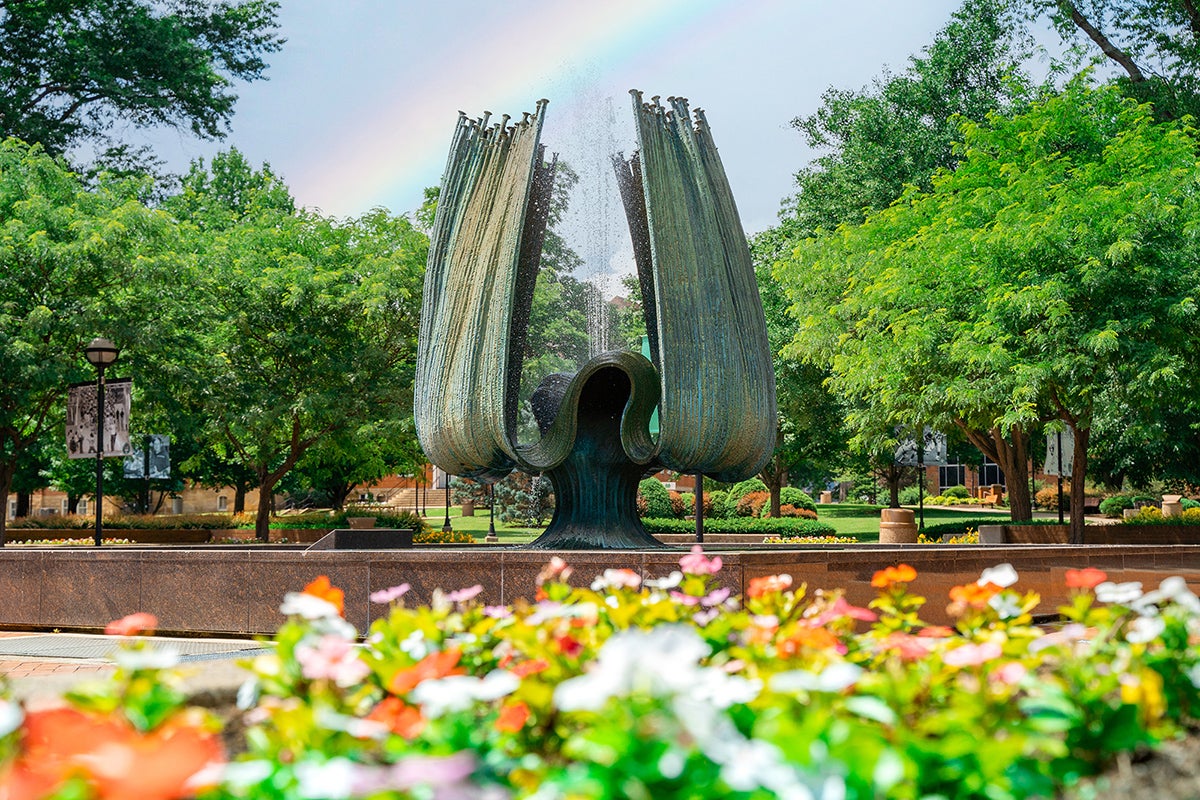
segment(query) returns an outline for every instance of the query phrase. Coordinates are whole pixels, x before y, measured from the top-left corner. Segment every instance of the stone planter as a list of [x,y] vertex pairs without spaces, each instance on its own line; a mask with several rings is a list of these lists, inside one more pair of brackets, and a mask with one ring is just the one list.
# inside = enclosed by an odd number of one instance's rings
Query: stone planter
[[475,515],[475,505],[473,500],[464,500],[461,504],[461,515],[466,517]]
[[915,521],[915,512],[910,509],[900,509],[886,508],[881,510],[880,533],[880,544],[899,544],[916,543],[918,535],[918,527]]
[[375,517],[347,517],[347,524],[352,529],[369,529],[375,527],[376,519]]

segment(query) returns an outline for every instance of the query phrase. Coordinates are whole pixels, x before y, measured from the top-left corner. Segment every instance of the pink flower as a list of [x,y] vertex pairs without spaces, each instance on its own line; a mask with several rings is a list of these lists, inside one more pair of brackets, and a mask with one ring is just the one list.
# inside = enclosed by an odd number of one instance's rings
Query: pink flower
[[345,639],[335,635],[324,635],[315,646],[305,643],[299,644],[295,650],[296,659],[300,662],[303,676],[310,680],[330,680],[342,687],[352,686],[364,680],[370,672],[369,666],[359,658],[353,644]]
[[693,546],[691,552],[680,559],[679,563],[683,573],[695,575],[714,575],[722,569],[722,560],[720,556],[709,559],[704,555],[702,546],[698,544]]
[[997,643],[989,642],[977,645],[968,643],[945,653],[942,659],[946,665],[959,667],[968,666],[977,666],[1000,657],[1003,649]]
[[606,569],[602,575],[597,577],[591,585],[591,589],[598,592],[607,589],[620,588],[637,589],[641,584],[641,578],[639,574],[629,569]]
[[919,660],[925,658],[929,653],[933,645],[930,640],[902,632],[895,632],[886,637],[881,643],[882,648],[893,650],[904,660]]
[[678,591],[672,591],[670,594],[671,598],[682,605],[689,607],[700,605],[701,598]]
[[692,618],[696,625],[702,628],[706,626],[720,615],[720,610],[713,608],[704,610],[694,613]]
[[818,626],[827,624],[828,622],[846,617],[867,622],[874,622],[878,618],[876,614],[868,609],[851,605],[844,597],[838,596],[831,606],[813,620],[813,624]]
[[504,619],[512,616],[513,612],[509,607],[498,605],[488,605],[483,608],[484,615],[490,618],[497,619]]
[[1003,684],[1010,686],[1016,685],[1028,672],[1027,668],[1021,663],[1016,661],[1012,661],[1005,664],[992,672],[990,677],[995,680]]
[[152,633],[158,627],[158,620],[154,615],[144,612],[137,612],[109,623],[104,630],[107,635],[133,636],[143,633]]
[[558,556],[553,556],[550,561],[540,572],[537,578],[537,582],[539,586],[549,581],[566,582],[569,578],[573,571],[562,558]]
[[402,583],[402,584],[381,590],[370,594],[369,598],[372,602],[380,604],[388,604],[401,597],[409,591],[411,587],[409,583]]
[[703,606],[710,607],[715,607],[720,605],[726,601],[731,595],[731,590],[728,588],[721,588],[713,591],[700,600]]
[[446,601],[454,603],[463,603],[475,598],[483,591],[483,587],[477,583],[476,585],[451,592],[446,595]]

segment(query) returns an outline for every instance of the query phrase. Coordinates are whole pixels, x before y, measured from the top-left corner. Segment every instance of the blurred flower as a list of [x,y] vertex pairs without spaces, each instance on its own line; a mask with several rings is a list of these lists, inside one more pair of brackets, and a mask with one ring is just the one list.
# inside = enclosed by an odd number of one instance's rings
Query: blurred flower
[[946,638],[955,635],[956,631],[951,627],[940,625],[930,625],[921,629],[916,635],[927,638]]
[[488,605],[483,608],[484,615],[490,618],[497,619],[504,619],[514,616],[510,607],[498,605]]
[[516,732],[522,729],[530,717],[530,711],[528,705],[521,700],[503,705],[495,724],[496,729],[502,732]]
[[316,620],[329,617],[338,617],[341,613],[339,607],[323,599],[308,593],[291,592],[286,594],[279,610],[283,614],[289,616],[297,616],[307,620]]
[[1107,574],[1101,570],[1092,567],[1088,567],[1080,570],[1068,569],[1065,574],[1067,588],[1086,589],[1091,589],[1106,581],[1107,581]]
[[429,718],[437,718],[449,712],[468,710],[475,702],[490,702],[513,693],[519,686],[521,680],[506,670],[496,669],[482,678],[466,675],[458,675],[424,681],[415,687],[411,694],[412,700],[420,705],[424,715]]
[[1008,563],[1004,563],[984,570],[977,581],[977,585],[984,586],[990,583],[1000,588],[1006,588],[1014,584],[1019,580],[1018,575],[1014,567]]
[[173,647],[152,648],[146,647],[135,649],[119,648],[112,656],[117,665],[129,671],[171,669],[179,664],[181,659],[180,651]]
[[463,670],[457,668],[462,652],[456,649],[432,652],[412,667],[398,671],[388,683],[388,690],[394,694],[400,695],[409,692],[424,681],[454,675],[463,674]]
[[301,666],[303,676],[310,680],[330,680],[342,687],[349,687],[362,682],[370,673],[370,667],[358,655],[357,648],[350,642],[340,637],[332,635],[325,635],[320,638],[315,646],[307,642],[302,642],[295,647],[295,656]]
[[68,708],[30,712],[26,718],[22,752],[3,781],[9,798],[38,798],[50,795],[55,787],[72,775],[82,775],[103,800],[167,800],[191,794],[184,789],[189,779],[224,756],[217,738],[192,726],[167,724],[150,733],[140,734],[123,717],[96,715]]
[[917,574],[914,568],[906,564],[900,564],[896,566],[890,566],[874,573],[871,583],[873,588],[889,589],[896,584],[903,583],[908,583],[916,579]]
[[648,588],[652,589],[665,590],[677,587],[682,583],[684,575],[680,570],[674,570],[667,577],[656,579],[646,579],[643,584]]
[[824,625],[831,621],[847,617],[859,621],[873,622],[878,619],[878,615],[869,609],[853,606],[840,594],[828,608],[811,621],[816,625]]
[[782,592],[786,590],[792,585],[793,580],[790,574],[780,574],[751,578],[746,594],[753,599],[769,594]]
[[894,651],[904,660],[920,660],[927,656],[935,645],[930,638],[901,632],[895,632],[890,634],[879,643],[882,649]]
[[1131,643],[1147,643],[1159,637],[1165,629],[1165,621],[1160,617],[1138,616],[1129,623],[1125,630],[1125,640]]
[[849,662],[835,661],[818,673],[804,670],[794,670],[777,673],[770,678],[769,686],[774,692],[793,693],[801,691],[814,691],[834,693],[841,692],[857,683],[864,673],[863,668]]
[[1105,603],[1122,605],[1134,602],[1142,596],[1142,583],[1136,581],[1132,582],[1116,583],[1107,581],[1095,586],[1097,600]]
[[1200,599],[1192,592],[1183,578],[1178,576],[1171,576],[1164,579],[1160,584],[1159,588],[1146,593],[1141,599],[1142,603],[1157,603],[1168,600],[1179,605],[1192,614],[1200,614]]
[[554,556],[546,566],[542,569],[537,578],[537,583],[539,586],[549,581],[567,582],[573,571],[562,558],[558,556]]
[[424,729],[426,722],[420,711],[417,707],[408,705],[398,697],[387,697],[379,703],[367,714],[366,718],[386,725],[388,729],[406,739],[413,739]]
[[1004,664],[992,672],[990,676],[992,679],[1009,686],[1013,686],[1020,682],[1028,673],[1028,669],[1019,661],[1011,661]]
[[1022,611],[1022,604],[1020,596],[1012,592],[1000,592],[988,599],[988,605],[996,612],[1000,619],[1010,619],[1021,615]]
[[949,593],[950,598],[954,603],[978,609],[982,609],[986,607],[990,598],[1000,591],[1000,587],[990,583],[982,585],[975,583],[952,587]]
[[622,588],[637,589],[642,582],[639,574],[629,569],[606,569],[602,575],[597,577],[591,584],[591,590],[598,592],[608,589],[618,589]]
[[133,636],[143,633],[152,633],[158,626],[158,620],[155,615],[144,612],[137,612],[108,623],[105,629],[105,635]]
[[406,594],[411,588],[410,583],[402,583],[402,584],[374,592],[368,596],[371,602],[379,604],[387,604],[392,602]]
[[450,592],[446,596],[446,601],[453,603],[465,603],[477,597],[484,589],[480,584]]
[[710,559],[705,556],[701,545],[697,544],[692,547],[690,553],[680,558],[679,563],[683,573],[694,575],[714,575],[722,569],[722,560],[720,556],[716,556]]
[[549,668],[549,662],[545,659],[540,658],[522,662],[509,668],[511,672],[519,678],[523,678],[533,674],[539,673]]
[[1003,653],[1001,646],[993,642],[986,642],[981,644],[968,643],[946,652],[943,656],[943,662],[948,665],[957,667],[970,666],[977,666],[1000,657]]
[[304,588],[303,593],[326,601],[336,608],[338,616],[344,616],[344,592],[339,588],[333,586],[327,576],[321,575]]
[[0,699],[0,737],[6,736],[19,728],[24,719],[24,712],[20,704],[6,699]]

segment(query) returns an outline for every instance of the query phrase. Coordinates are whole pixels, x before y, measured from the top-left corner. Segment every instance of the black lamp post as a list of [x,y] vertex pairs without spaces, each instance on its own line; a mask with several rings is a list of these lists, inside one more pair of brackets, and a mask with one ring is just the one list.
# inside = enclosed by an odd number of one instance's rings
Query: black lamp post
[[94,338],[85,349],[85,357],[97,370],[96,421],[96,466],[95,521],[94,544],[98,547],[102,545],[103,464],[104,450],[104,410],[105,390],[104,375],[106,368],[118,361],[119,351],[112,342],[104,338]]
[[490,542],[494,542],[498,541],[494,523],[495,489],[495,484],[489,484],[489,528],[486,536],[485,541]]
[[450,482],[450,475],[445,472],[445,516],[442,531],[447,533],[452,532],[452,528],[449,513],[451,493]]

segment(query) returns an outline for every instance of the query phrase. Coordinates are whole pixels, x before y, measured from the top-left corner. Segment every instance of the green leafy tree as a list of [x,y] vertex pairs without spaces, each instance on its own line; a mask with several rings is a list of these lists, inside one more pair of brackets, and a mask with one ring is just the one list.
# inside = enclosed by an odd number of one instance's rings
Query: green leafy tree
[[419,297],[429,239],[407,219],[378,210],[342,223],[303,211],[293,211],[281,185],[266,169],[248,173],[239,164],[214,161],[219,167],[203,179],[198,165],[184,182],[184,196],[167,206],[191,221],[203,269],[198,289],[207,317],[198,334],[201,345],[190,385],[192,407],[204,411],[201,439],[210,450],[220,451],[254,473],[259,496],[256,526],[258,537],[266,539],[274,489],[311,449],[323,442],[329,454],[340,436],[347,442],[373,424],[403,419],[411,414],[411,383],[419,313]]
[[[67,386],[74,382],[96,379],[82,352],[91,339],[102,332],[128,352],[136,352],[158,318],[158,294],[173,291],[177,245],[170,218],[137,202],[135,189],[125,184],[103,185],[91,191],[59,161],[48,156],[41,148],[10,140],[0,144],[0,511],[0,538],[4,531],[8,494],[20,466],[45,435],[60,436]],[[133,355],[122,363],[138,363]],[[24,472],[35,475],[41,467]]]
[[932,191],[909,190],[900,202],[858,224],[807,241],[781,270],[791,287],[803,286],[812,273],[837,281],[840,288],[830,307],[814,304],[808,294],[792,290],[801,324],[794,346],[798,352],[822,352],[832,364],[836,390],[874,404],[874,412],[891,423],[899,413],[932,423],[946,417],[988,416],[1001,431],[1030,430],[1049,415],[1075,431],[1072,541],[1080,541],[1089,440],[1104,390],[1116,384],[1127,386],[1136,406],[1189,396],[1184,366],[1194,359],[1197,325],[1195,289],[1200,277],[1192,233],[1200,212],[1192,187],[1197,177],[1196,142],[1189,127],[1156,123],[1149,108],[1125,99],[1113,88],[1092,89],[1080,78],[1023,114],[993,117],[986,125],[963,121],[963,159],[956,169],[936,176]]
[[102,148],[109,143],[109,130],[119,121],[141,127],[167,126],[185,129],[202,138],[221,138],[235,106],[234,81],[260,80],[266,67],[263,57],[278,50],[284,41],[276,35],[278,3],[261,0],[210,2],[203,0],[39,0],[0,0],[0,137],[15,137],[43,145],[49,153],[62,154],[83,142]]

